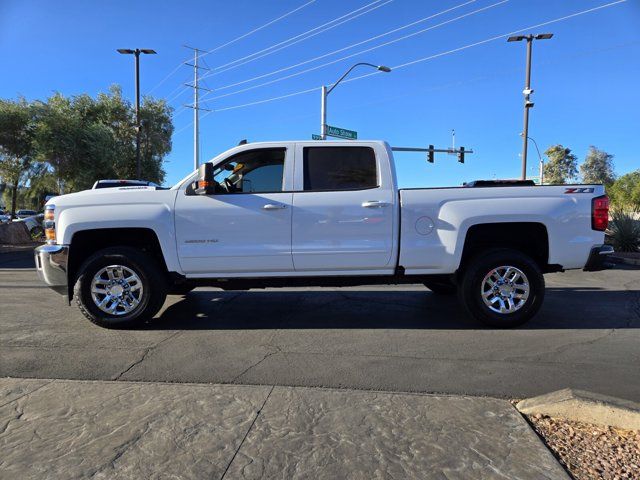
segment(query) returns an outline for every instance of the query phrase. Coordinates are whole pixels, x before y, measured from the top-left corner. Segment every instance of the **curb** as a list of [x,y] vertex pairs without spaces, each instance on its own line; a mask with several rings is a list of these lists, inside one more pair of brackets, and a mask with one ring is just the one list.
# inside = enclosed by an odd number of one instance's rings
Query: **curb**
[[640,430],[640,403],[580,390],[564,389],[543,395],[523,400],[517,403],[516,407],[521,413],[529,415],[536,414],[542,414],[552,417],[619,428],[629,430]]

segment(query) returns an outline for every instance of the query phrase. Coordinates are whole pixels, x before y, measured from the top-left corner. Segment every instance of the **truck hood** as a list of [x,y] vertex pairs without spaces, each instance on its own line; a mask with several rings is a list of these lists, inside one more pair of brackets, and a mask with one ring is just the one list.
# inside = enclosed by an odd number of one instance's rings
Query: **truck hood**
[[81,206],[128,205],[158,203],[163,203],[172,205],[177,193],[177,190],[159,190],[154,187],[144,186],[127,186],[123,187],[96,189],[92,189],[59,196],[51,198],[46,205],[55,205],[57,212],[62,208]]

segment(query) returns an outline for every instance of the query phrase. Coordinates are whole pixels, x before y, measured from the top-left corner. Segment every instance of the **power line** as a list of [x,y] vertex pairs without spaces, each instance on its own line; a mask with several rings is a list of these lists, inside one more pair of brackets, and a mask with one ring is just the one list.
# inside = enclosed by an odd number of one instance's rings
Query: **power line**
[[[418,59],[391,67],[394,71],[395,70],[451,54],[516,34],[528,30],[556,23],[599,10],[611,7],[625,2],[628,0],[618,0],[612,2],[561,17],[541,23],[529,26],[473,43],[443,52]],[[214,111],[218,112],[232,110],[265,103],[317,91],[320,86],[308,89],[299,91],[288,94],[234,106],[221,108]],[[374,75],[381,73],[379,72],[374,72],[344,80],[343,83],[351,82]],[[208,115],[206,113],[203,118]]]
[[[618,0],[612,2],[568,15],[534,25],[526,27],[507,33],[495,36],[457,48],[412,61],[392,67],[395,70],[457,52],[506,37],[518,33],[528,30],[556,23],[589,13],[614,6],[625,2],[628,0]],[[266,103],[317,91],[319,87],[312,88],[270,98],[238,105],[216,109],[216,112],[228,111]],[[380,72],[375,72],[344,80],[343,83],[350,82],[378,74]],[[173,133],[175,135],[189,128],[190,124]],[[208,112],[201,118],[204,118],[213,112]]]
[[319,56],[271,72],[238,82],[215,88],[217,90],[223,90],[243,84],[289,70],[335,54],[389,35],[413,26],[467,5],[475,2],[478,0],[470,0],[461,4],[439,12],[402,26],[347,46]]
[[[467,78],[434,85],[424,88],[414,89],[410,91],[405,91],[401,94],[378,98],[374,100],[341,107],[342,110],[350,110],[366,106],[380,104],[395,101],[400,98],[415,95],[415,92],[432,92],[493,79],[505,76],[507,74],[511,74],[521,69],[514,67],[498,71],[494,71],[490,74]],[[632,41],[616,44],[594,49],[582,50],[557,57],[552,61],[541,61],[538,65],[557,65],[566,62],[567,58],[572,59],[588,57],[604,52],[622,48],[634,47],[640,45],[640,41]],[[297,120],[307,118],[315,117],[317,113],[307,113],[307,114],[291,116],[287,114],[286,118]],[[317,91],[316,87],[308,91]]]
[[[239,63],[219,72],[211,72],[202,76],[201,79],[232,69],[271,54],[295,44],[303,41],[337,26],[352,20],[383,6],[394,0],[387,0],[383,3],[340,22],[310,35],[309,34],[324,27],[353,14],[383,1],[384,0],[376,0],[366,5],[309,30],[259,51],[216,68],[220,68],[241,61],[250,57],[255,57],[242,63]],[[278,46],[287,43],[289,44],[268,52],[266,51],[273,49]],[[183,89],[183,91],[177,94],[174,98],[179,96],[187,89]],[[262,52],[267,52],[259,56],[255,56]],[[292,43],[288,43],[295,39],[299,39]]]
[[[436,58],[442,56],[460,51],[493,41],[529,30],[556,23],[578,16],[626,2],[628,0],[619,0],[605,4],[548,21],[516,30],[514,31],[499,35],[461,47],[437,54],[421,58],[392,67],[395,70],[409,66],[418,63]],[[351,81],[369,76],[371,74],[367,74],[355,77],[345,81]]]
[[[371,12],[393,1],[394,0],[386,0],[383,4],[376,5],[384,0],[376,0],[368,4],[314,28],[254,53],[219,66],[214,68],[214,72],[209,75],[216,75],[272,54],[313,37]],[[373,5],[375,6],[362,12],[361,11]],[[358,12],[358,14],[351,17],[350,16]]]
[[[481,13],[483,11],[490,9],[508,2],[510,0],[502,0],[491,5],[467,13],[454,18],[412,33],[383,43],[339,58],[310,68],[249,87],[225,94],[212,97],[212,99],[218,99],[234,95],[268,85],[310,72],[355,56],[372,51],[426,32],[454,22],[475,14]],[[202,97],[206,98],[207,94]]]
[[207,51],[201,54],[200,57],[210,54],[249,36],[279,21],[304,8],[315,2],[317,0],[311,0],[306,3],[287,13],[259,27],[228,42],[213,49]]
[[[309,0],[308,2],[268,22],[267,23],[248,32],[211,50],[205,51],[198,55],[200,57],[207,55],[223,48],[249,36],[281,20],[306,7],[317,1],[315,0]],[[150,93],[165,82],[169,78],[177,72],[184,63],[185,62],[180,62],[173,70],[149,91]]]

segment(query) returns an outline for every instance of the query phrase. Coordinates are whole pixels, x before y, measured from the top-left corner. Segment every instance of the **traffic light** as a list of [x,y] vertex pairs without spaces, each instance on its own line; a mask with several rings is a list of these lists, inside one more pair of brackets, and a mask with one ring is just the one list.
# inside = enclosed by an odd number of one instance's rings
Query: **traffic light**
[[433,145],[429,145],[428,149],[427,160],[430,163],[434,163],[434,147]]
[[465,150],[464,152],[464,147],[460,147],[460,149],[457,154],[459,164],[460,163],[464,163],[464,156]]

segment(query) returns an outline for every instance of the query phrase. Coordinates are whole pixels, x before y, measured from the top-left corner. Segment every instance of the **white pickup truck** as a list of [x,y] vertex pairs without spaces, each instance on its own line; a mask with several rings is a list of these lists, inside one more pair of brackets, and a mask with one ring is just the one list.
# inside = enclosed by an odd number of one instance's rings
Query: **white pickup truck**
[[381,141],[302,141],[244,144],[219,155],[167,191],[145,186],[90,190],[56,197],[46,204],[45,227],[48,244],[35,249],[37,272],[46,284],[76,302],[88,320],[105,327],[124,327],[153,317],[161,308],[168,293],[185,293],[198,286],[213,286],[227,289],[302,286],[345,286],[375,284],[424,284],[437,295],[458,293],[460,303],[470,315],[491,326],[512,327],[529,320],[540,308],[544,295],[544,273],[574,269],[599,270],[612,248],[603,244],[608,218],[608,200],[601,185],[528,186],[517,182],[480,182],[468,187],[398,189],[391,146]]

